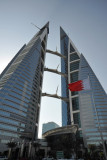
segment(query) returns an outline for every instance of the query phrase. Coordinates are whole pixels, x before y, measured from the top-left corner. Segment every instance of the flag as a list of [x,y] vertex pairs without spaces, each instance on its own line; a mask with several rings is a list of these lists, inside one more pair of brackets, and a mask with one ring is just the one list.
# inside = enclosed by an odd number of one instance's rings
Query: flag
[[70,89],[70,91],[77,91],[86,90],[90,90],[90,85],[89,78],[86,79],[77,81],[78,82],[71,83],[67,85],[69,86],[68,89]]

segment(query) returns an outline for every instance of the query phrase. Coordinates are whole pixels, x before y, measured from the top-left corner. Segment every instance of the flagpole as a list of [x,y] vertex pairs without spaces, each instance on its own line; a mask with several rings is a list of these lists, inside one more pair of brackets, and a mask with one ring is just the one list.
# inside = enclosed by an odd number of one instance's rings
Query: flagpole
[[[93,89],[92,92],[92,98],[95,110],[98,124],[98,129],[100,133],[102,143],[103,147],[104,150],[103,150],[106,160],[107,160],[107,155],[105,146],[103,137],[100,125],[99,120],[98,114],[95,103],[93,92]],[[88,73],[88,77],[90,84],[91,90],[92,88],[92,87],[89,75]]]

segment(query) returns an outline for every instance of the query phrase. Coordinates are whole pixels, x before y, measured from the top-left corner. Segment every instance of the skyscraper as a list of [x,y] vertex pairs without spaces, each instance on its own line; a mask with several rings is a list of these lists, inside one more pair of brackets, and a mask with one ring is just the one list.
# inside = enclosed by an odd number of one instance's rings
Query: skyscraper
[[[62,126],[70,125],[71,123],[78,124],[80,136],[83,135],[85,145],[93,143],[97,144],[107,139],[107,96],[105,92],[93,71],[83,55],[78,51],[73,43],[61,27],[60,30],[61,54],[46,49],[48,33],[49,33],[49,23],[47,23],[31,40],[28,44],[23,46],[20,50],[15,56],[5,69],[0,76],[0,143],[2,150],[4,144],[14,139],[16,141],[21,141],[22,139],[35,140],[37,136],[41,98],[41,95],[46,96],[62,99]],[[61,79],[62,96],[58,96],[57,93],[52,95],[45,93],[42,94],[43,70],[56,73],[62,76]],[[56,70],[45,68],[44,70],[45,54],[46,52],[54,54],[61,57],[61,73]],[[68,91],[68,83],[76,82],[76,81],[85,79],[89,77],[91,88],[90,90],[77,92],[72,92]]]
[[[107,139],[107,96],[99,81],[90,66],[85,58],[82,54],[80,54],[73,43],[67,35],[62,28],[60,28],[60,32],[61,50],[61,54],[62,54],[67,57],[66,58],[61,60],[61,71],[69,76],[67,77],[68,78],[64,77],[61,78],[62,96],[70,97],[69,98],[69,103],[63,102],[62,103],[62,124],[63,126],[69,124],[70,124],[70,118],[72,123],[80,125],[79,126],[80,136],[82,132],[82,134],[84,141],[85,145],[92,144],[96,144],[103,143],[105,139],[106,141]],[[89,78],[91,89],[86,91],[74,92],[70,92],[70,90],[68,94],[68,83],[72,83],[77,81],[87,79],[85,78]]]
[[11,61],[5,69],[0,76],[0,143],[3,149],[3,144],[8,142],[12,139],[13,139],[20,142],[22,139],[35,140],[37,136],[38,131],[39,113],[40,109],[41,97],[43,74],[44,65],[46,49],[48,33],[49,33],[49,23],[47,23],[30,41],[27,45],[24,45]]

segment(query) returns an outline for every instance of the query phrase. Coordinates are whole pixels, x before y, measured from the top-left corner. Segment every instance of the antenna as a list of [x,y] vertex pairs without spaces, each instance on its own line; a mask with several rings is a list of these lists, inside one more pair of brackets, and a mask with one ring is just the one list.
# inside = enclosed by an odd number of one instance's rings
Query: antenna
[[57,45],[56,47],[56,53],[57,51]]
[[31,24],[33,25],[40,30],[40,28],[34,24],[32,22]]
[[56,91],[56,96],[57,94],[59,85],[58,84]]
[[56,70],[58,70],[60,64],[58,65]]

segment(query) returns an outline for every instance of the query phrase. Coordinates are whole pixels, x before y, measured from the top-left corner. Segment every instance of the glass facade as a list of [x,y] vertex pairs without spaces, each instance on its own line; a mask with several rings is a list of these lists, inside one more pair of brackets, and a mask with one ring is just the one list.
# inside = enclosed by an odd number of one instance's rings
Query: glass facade
[[[63,57],[61,60],[61,72],[67,74],[68,74],[68,45],[69,41],[67,40],[69,40],[67,35],[66,35],[62,29],[60,31],[61,49],[61,54],[65,56],[66,58],[64,59]],[[62,126],[65,126],[70,124],[71,123],[70,120],[71,122],[70,113],[69,103],[64,101],[62,101]],[[66,97],[66,98],[70,97],[68,95],[68,77],[63,77],[62,75],[61,80],[61,84],[62,88],[61,86],[62,97]]]
[[54,122],[47,122],[49,123],[44,123],[42,126],[42,135],[46,132],[53,129],[61,127],[59,125]]
[[70,83],[72,83],[78,81],[78,71],[76,71],[71,74],[70,75]]
[[[69,83],[72,83],[78,81],[79,77],[79,70],[80,58],[78,53],[72,44],[73,43],[69,40],[70,45],[69,45],[70,47],[69,60],[68,64],[69,62],[70,71],[69,75],[70,79],[69,78]],[[74,92],[70,93],[71,98],[70,100],[71,114],[72,120],[74,124],[78,124],[79,128],[81,128],[80,114],[79,105],[79,96],[78,92]],[[79,134],[81,131],[80,129]],[[72,51],[71,49],[72,47]]]
[[78,112],[79,113],[75,113],[73,114],[74,124],[78,124],[79,128],[81,128],[80,117],[80,113]]
[[[63,92],[62,96],[65,96],[65,92],[67,93],[65,97],[69,97],[69,107],[71,122],[75,124],[78,124],[79,128],[79,132],[81,133],[80,137],[83,136],[84,142],[86,146],[89,144],[97,144],[102,143],[102,140],[107,140],[107,96],[99,81],[98,80],[93,71],[86,60],[83,55],[79,53],[72,41],[69,38],[62,28],[61,29],[61,54],[65,54],[64,49],[66,52],[67,63],[66,66],[69,67],[65,70],[62,68],[60,70],[68,75],[68,82],[66,81],[62,83],[62,92]],[[80,80],[87,79],[85,78],[89,78],[91,89],[86,91],[74,92],[70,92],[69,90],[69,94],[66,90],[68,89],[65,87],[68,83],[72,83],[77,81]],[[62,124],[66,124],[68,117],[67,113],[68,105],[67,107],[63,101],[62,108],[62,117],[63,121]],[[62,64],[62,67],[63,67],[64,60],[61,60]],[[67,45],[64,44],[64,41],[67,42]]]
[[80,59],[77,53],[73,53],[71,54],[70,55],[70,62],[72,62],[72,61]]
[[73,99],[72,97],[72,107],[73,111],[80,109],[79,108],[79,98],[78,97],[74,97]]
[[77,61],[70,64],[70,70],[71,72],[79,69],[79,61]]
[[0,139],[2,139],[2,143],[4,142],[5,144],[5,138],[7,141],[12,139],[10,138],[14,138],[16,142],[17,141],[22,141],[22,137],[25,139],[31,140],[35,140],[37,137],[38,128],[39,114],[41,97],[41,93],[43,74],[45,56],[46,50],[48,30],[48,24],[46,24],[31,40],[28,44],[23,46],[21,50],[19,51],[6,68],[2,73],[0,76]]
[[80,107],[82,126],[83,131],[82,131],[86,138],[85,139],[85,143],[89,144],[93,144],[93,143],[97,144],[102,143],[102,139],[105,140],[107,140],[107,119],[106,121],[107,113],[107,96],[99,81],[86,60],[83,55],[81,55],[80,60],[80,66],[79,77],[80,79],[84,79],[88,77],[90,82],[91,88],[89,91],[82,91],[79,93],[80,101]]

